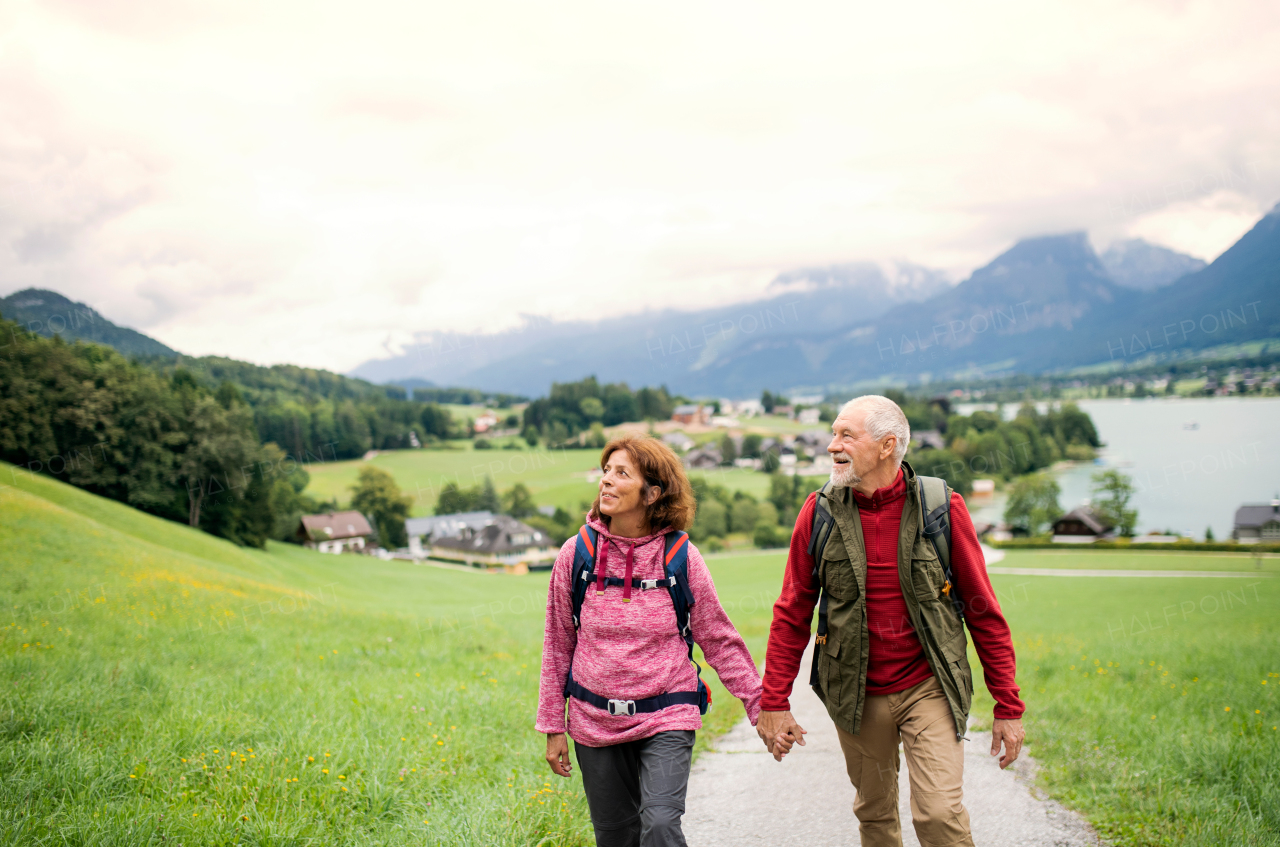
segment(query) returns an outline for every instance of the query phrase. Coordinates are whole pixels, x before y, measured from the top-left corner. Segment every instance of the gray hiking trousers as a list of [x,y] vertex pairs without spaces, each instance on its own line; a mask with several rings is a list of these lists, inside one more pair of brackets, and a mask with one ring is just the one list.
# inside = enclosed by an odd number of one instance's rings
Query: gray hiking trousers
[[647,738],[605,747],[589,747],[575,742],[574,747],[582,777],[598,847],[685,847],[686,843],[681,827],[695,734],[692,730],[664,731]]

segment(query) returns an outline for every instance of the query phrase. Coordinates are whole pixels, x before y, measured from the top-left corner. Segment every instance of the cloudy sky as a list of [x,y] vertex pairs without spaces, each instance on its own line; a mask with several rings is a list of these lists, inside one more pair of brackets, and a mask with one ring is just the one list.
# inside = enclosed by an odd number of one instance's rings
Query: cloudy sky
[[513,326],[523,314],[571,317],[618,314],[654,305],[700,305],[753,296],[780,270],[828,262],[905,259],[963,275],[1025,235],[1086,228],[1097,245],[1136,235],[1212,260],[1280,198],[1280,10],[1272,2],[840,3],[429,2],[0,0],[0,295],[30,286],[54,288],[185,352],[348,369],[429,330],[481,331]]

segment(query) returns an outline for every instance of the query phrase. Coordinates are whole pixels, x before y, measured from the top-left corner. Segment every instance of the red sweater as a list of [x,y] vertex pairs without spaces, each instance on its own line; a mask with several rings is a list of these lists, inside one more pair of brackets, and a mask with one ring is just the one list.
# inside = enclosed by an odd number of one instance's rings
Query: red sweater
[[[893,484],[866,497],[855,491],[867,554],[866,607],[869,636],[867,695],[882,695],[903,691],[927,679],[932,673],[912,624],[901,591],[897,559],[901,515],[906,492],[905,478],[901,471]],[[951,562],[955,584],[966,605],[965,618],[984,672],[986,684],[996,702],[994,717],[1001,719],[1021,718],[1024,708],[1015,679],[1016,663],[1009,627],[1002,614],[985,569],[985,561],[963,498],[953,493],[951,504]],[[789,694],[810,636],[810,624],[819,593],[808,548],[812,530],[815,495],[810,495],[799,515],[793,532],[782,591],[775,605],[767,650],[762,703],[764,711],[789,710]]]

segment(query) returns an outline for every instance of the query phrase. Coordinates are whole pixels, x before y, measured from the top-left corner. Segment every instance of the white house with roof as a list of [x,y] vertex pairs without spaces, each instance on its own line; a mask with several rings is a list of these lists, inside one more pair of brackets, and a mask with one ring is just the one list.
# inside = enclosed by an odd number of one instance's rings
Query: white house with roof
[[364,552],[367,540],[374,532],[364,515],[357,511],[346,511],[302,516],[294,537],[306,547],[324,553]]
[[1245,504],[1239,507],[1235,514],[1232,537],[1240,543],[1253,543],[1262,542],[1273,543],[1280,542],[1280,499],[1274,499],[1267,504]]

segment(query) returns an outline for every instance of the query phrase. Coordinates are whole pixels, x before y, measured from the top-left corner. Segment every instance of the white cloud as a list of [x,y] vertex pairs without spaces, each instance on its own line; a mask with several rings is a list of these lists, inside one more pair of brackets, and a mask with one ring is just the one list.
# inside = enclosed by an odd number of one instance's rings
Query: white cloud
[[0,22],[0,291],[41,284],[83,300],[181,350],[346,369],[423,330],[481,330],[516,325],[521,314],[604,315],[655,305],[697,305],[759,293],[777,271],[824,262],[904,259],[957,272],[980,265],[1020,236],[1087,227],[1098,241],[1138,235],[1212,259],[1280,196],[1280,50],[1280,10],[1268,3],[981,3],[867,7],[848,4],[425,4],[64,2],[9,4]]

